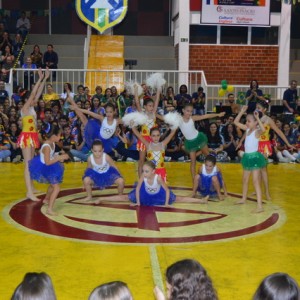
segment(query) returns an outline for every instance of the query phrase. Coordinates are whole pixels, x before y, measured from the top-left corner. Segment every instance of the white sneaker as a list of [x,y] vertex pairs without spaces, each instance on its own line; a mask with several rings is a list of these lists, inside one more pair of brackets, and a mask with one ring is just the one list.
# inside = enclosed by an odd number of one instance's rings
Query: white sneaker
[[172,158],[167,156],[165,156],[164,161],[167,162],[171,161]]
[[5,162],[11,162],[11,158],[9,157],[7,157],[2,160]]
[[76,157],[74,157],[74,162],[80,162],[82,160],[80,158]]
[[12,161],[13,163],[17,163],[21,161],[21,155],[17,155]]
[[131,158],[129,156],[126,160],[126,162],[135,162],[137,161]]
[[183,162],[185,161],[185,157],[183,156],[182,156],[178,158],[178,161]]
[[279,158],[279,162],[284,163],[289,163],[290,161],[290,159],[288,158],[282,157],[284,158]]

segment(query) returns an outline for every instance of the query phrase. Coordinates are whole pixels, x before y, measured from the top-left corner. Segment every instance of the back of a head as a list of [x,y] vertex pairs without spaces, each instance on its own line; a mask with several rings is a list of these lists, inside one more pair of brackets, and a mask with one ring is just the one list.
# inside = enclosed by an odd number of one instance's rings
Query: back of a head
[[300,294],[299,287],[296,281],[291,277],[287,274],[283,273],[275,273],[268,276],[262,281],[257,290],[252,300],[300,300]]
[[197,261],[190,259],[184,259],[186,260],[179,261],[168,267],[166,272],[166,276],[167,280],[171,287],[170,296],[170,300],[213,300],[217,299],[217,295],[213,287],[212,282],[207,273],[205,269]]
[[12,300],[56,300],[54,289],[50,277],[45,273],[27,273],[22,281],[16,289],[11,299]]
[[113,281],[115,282],[110,282],[99,286],[93,290],[89,297],[89,300],[131,300],[133,299],[130,291],[125,283],[120,281]]

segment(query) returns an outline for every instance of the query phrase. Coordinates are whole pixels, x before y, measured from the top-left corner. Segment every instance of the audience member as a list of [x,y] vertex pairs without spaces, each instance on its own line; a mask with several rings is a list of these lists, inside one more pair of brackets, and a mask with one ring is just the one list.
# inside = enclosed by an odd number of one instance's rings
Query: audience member
[[100,86],[96,86],[95,90],[95,94],[92,96],[91,101],[92,103],[94,98],[95,100],[95,98],[99,100],[99,104],[103,96],[102,91],[102,87]]
[[229,93],[227,97],[228,104],[227,102],[226,105],[231,107],[231,110],[232,114],[238,114],[238,113],[240,109],[239,105],[235,103],[235,99],[234,95],[235,94]]
[[8,93],[5,89],[5,82],[2,80],[0,80],[0,104],[2,104],[3,106],[5,99],[9,98],[9,94]]
[[15,60],[18,60],[18,65],[21,66],[23,65],[24,61],[24,52],[22,48],[23,44],[23,40],[21,34],[17,33],[15,36],[15,38],[12,42],[12,53],[15,58]]
[[[54,50],[53,51],[54,47],[52,44],[48,44],[47,47],[47,51],[44,53],[43,58],[43,63],[45,68],[47,67],[50,69],[57,69],[58,67],[58,55]],[[56,78],[56,72],[54,71],[52,71],[52,78],[55,82]]]
[[115,103],[111,97],[112,93],[111,89],[109,88],[108,87],[105,91],[105,92],[101,100],[101,106],[103,107],[109,102],[113,103],[114,105]]
[[8,129],[7,137],[9,142],[11,146],[10,148],[11,152],[11,158],[10,156],[11,161],[15,163],[19,162],[22,158],[22,153],[20,148],[18,147],[17,142],[19,136],[21,132],[21,131],[18,127],[17,123],[15,122],[10,122],[9,131]]
[[12,40],[10,38],[8,31],[4,31],[0,40],[0,50],[3,54],[5,51],[5,47],[7,46],[12,47]]
[[165,114],[171,111],[174,111],[177,107],[177,101],[175,99],[174,91],[173,87],[169,86],[166,91],[166,96],[165,94],[163,102],[164,112]]
[[254,112],[254,111],[256,108],[256,104],[258,100],[265,100],[263,93],[261,89],[259,89],[259,85],[257,80],[252,80],[250,83],[250,88],[246,93],[246,97],[248,108],[247,113],[249,113]]
[[90,295],[88,299],[91,300],[132,300],[133,298],[131,293],[126,283],[119,281],[115,281],[107,283],[106,283],[99,286],[94,289]]
[[43,64],[43,55],[40,50],[40,47],[38,45],[34,45],[33,50],[30,55],[33,65],[34,64],[38,67],[36,68],[41,68]]
[[297,112],[298,101],[297,88],[297,82],[296,80],[292,80],[290,84],[290,87],[284,92],[283,97],[283,105],[285,117],[285,122],[287,122],[289,123],[294,120],[294,114],[298,113]]
[[6,45],[4,51],[1,56],[1,60],[2,64],[5,64],[6,63],[8,58],[10,58],[12,62],[13,61],[15,60],[15,57],[12,52],[12,47],[7,45],[7,47]]
[[218,299],[217,294],[214,288],[211,280],[206,271],[200,263],[195,260],[190,259],[186,259],[177,262],[168,267],[166,271],[167,289],[167,297],[165,297],[159,288],[155,286],[154,290],[155,298],[158,300],[163,300],[167,299],[172,300],[214,300]]
[[10,162],[10,155],[11,155],[9,139],[6,136],[4,130],[5,130],[4,126],[0,125],[0,162],[4,161],[9,162]]
[[119,117],[123,117],[125,113],[126,109],[131,103],[133,99],[133,97],[130,93],[128,89],[127,90],[125,89],[120,95],[117,100],[117,104],[119,109]]
[[[30,89],[30,88],[34,83],[34,71],[25,71],[24,74],[24,88],[28,90]],[[22,68],[25,69],[37,69],[37,67],[33,62],[32,64],[32,60],[30,56],[29,55],[26,59],[26,63],[22,65]]]
[[233,124],[229,123],[224,127],[223,134],[224,142],[223,147],[225,152],[227,153],[228,159],[233,160],[237,160],[238,158],[237,151],[237,147],[239,140],[238,134],[236,128],[237,127]]
[[11,299],[12,300],[26,300],[30,299],[31,300],[56,300],[56,297],[53,285],[50,276],[43,272],[41,273],[29,273],[25,274],[23,281],[18,285]]
[[191,103],[192,99],[192,98],[188,93],[187,85],[184,84],[180,86],[179,90],[179,94],[176,95],[174,99],[176,100],[177,105],[177,109],[179,113],[181,113],[183,108],[186,104]]
[[202,86],[198,87],[198,91],[192,94],[192,103],[194,107],[194,112],[192,113],[199,115],[204,115],[205,113],[205,107],[206,95],[204,92],[204,90]]
[[285,273],[273,273],[265,278],[261,283],[253,296],[253,300],[300,300],[300,292],[299,287],[296,281],[292,277]]
[[63,94],[62,92],[59,99],[61,104],[61,105],[63,108],[63,113],[67,115],[69,111],[69,104],[67,100],[66,102],[67,96],[67,91],[68,89],[71,97],[74,97],[75,94],[72,91],[72,86],[69,82],[65,82],[64,85]]
[[[183,142],[179,135],[179,131],[176,133],[175,134],[167,145],[165,153],[166,158],[167,157],[171,157],[171,160],[180,161],[185,161],[185,157],[187,154],[183,149]],[[170,133],[170,129],[167,129],[165,133],[163,134],[162,139],[164,139],[165,135],[169,135]]]
[[77,86],[77,92],[74,96],[74,101],[77,103],[79,100],[83,106],[82,108],[84,108],[84,105],[87,100],[88,102],[87,96],[84,91],[84,86],[81,84]]
[[24,89],[23,90],[22,86],[18,85],[14,87],[14,89],[13,93],[11,97],[11,102],[12,100],[11,105],[13,106],[17,106],[17,105],[21,100],[21,96],[23,95]]
[[7,83],[8,83],[9,79],[9,74],[11,69],[13,69],[14,65],[12,58],[12,56],[8,56],[2,66],[1,73],[1,80]]
[[46,87],[46,93],[43,94],[43,99],[45,102],[47,108],[50,108],[53,103],[59,101],[59,97],[57,93],[56,94],[53,88],[52,84],[48,83]]
[[27,35],[29,31],[31,26],[30,23],[29,19],[27,18],[26,13],[25,11],[22,11],[21,16],[17,21],[16,26],[17,33],[21,34],[24,40]]

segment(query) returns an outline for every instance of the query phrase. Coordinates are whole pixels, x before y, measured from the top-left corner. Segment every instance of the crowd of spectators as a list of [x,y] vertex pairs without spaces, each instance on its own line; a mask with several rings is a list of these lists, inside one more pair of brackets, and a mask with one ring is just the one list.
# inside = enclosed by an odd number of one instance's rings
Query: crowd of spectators
[[[75,93],[70,83],[65,83],[63,93],[59,94],[54,91],[52,84],[48,83],[45,91],[35,108],[38,116],[38,127],[40,141],[42,144],[51,123],[55,123],[63,129],[63,136],[61,142],[57,144],[57,151],[71,151],[77,161],[86,161],[90,150],[86,145],[83,134],[84,128],[74,112],[70,110],[66,97],[66,90],[71,90],[71,95],[78,106],[99,114],[105,114],[104,106],[108,103],[113,103],[117,109],[117,117],[121,117],[128,113],[136,111],[136,104],[133,96],[126,90],[120,93],[115,86],[107,88],[103,91],[102,86],[97,86],[93,95],[85,85],[77,85]],[[242,133],[233,123],[236,113],[240,108],[236,103],[233,94],[228,94],[228,99],[223,105],[227,113],[223,118],[219,118],[208,121],[201,121],[196,123],[197,129],[207,134],[209,150],[217,155],[217,160],[222,162],[239,161],[239,151],[243,151],[243,146],[239,143],[242,137]],[[0,160],[18,162],[22,160],[20,151],[17,147],[16,141],[21,130],[21,122],[20,111],[24,103],[25,89],[21,86],[16,87],[12,96],[7,94],[4,81],[0,81]],[[295,146],[295,149],[288,149],[282,140],[271,129],[270,138],[273,142],[273,151],[268,158],[274,162],[298,162],[300,156],[297,150],[299,143],[299,122],[294,118],[294,114],[284,114],[280,115],[270,115],[279,128],[283,131],[290,144]],[[181,85],[178,95],[174,93],[174,89],[169,86],[161,96],[158,113],[165,114],[171,111],[181,112],[183,106],[187,103],[192,103],[194,108],[194,114],[203,114],[205,109],[206,96],[201,86],[192,96],[188,94],[186,85]],[[109,154],[117,160],[137,160],[138,154],[136,147],[137,139],[130,129],[120,126],[117,130],[114,137],[115,152]],[[181,161],[188,160],[183,144],[183,136],[179,129],[166,148],[166,160]],[[158,123],[163,138],[171,131],[165,123]],[[142,85],[143,89],[142,100],[153,96],[146,85]],[[32,87],[34,83],[30,81]],[[200,156],[200,160],[204,158]]]
[[[7,18],[1,17],[0,22],[0,79],[5,82],[8,82],[10,70],[14,68],[35,69],[41,67],[52,69],[57,69],[58,65],[58,54],[54,51],[54,47],[52,44],[48,44],[46,49],[42,53],[39,45],[34,45],[32,51],[29,53],[25,53],[24,46],[26,44],[27,36],[31,27],[30,21],[23,10],[16,22],[15,28],[8,28],[7,22],[8,24]],[[34,74],[32,71],[24,72],[24,81],[23,83],[25,88],[29,90],[34,81]],[[56,72],[52,71],[52,80],[56,80]]]

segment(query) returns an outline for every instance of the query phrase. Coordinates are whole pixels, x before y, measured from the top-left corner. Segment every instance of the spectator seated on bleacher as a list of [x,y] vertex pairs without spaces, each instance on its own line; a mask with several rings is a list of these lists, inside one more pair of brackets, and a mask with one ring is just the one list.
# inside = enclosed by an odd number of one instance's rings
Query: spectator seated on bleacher
[[21,13],[21,17],[17,20],[16,27],[17,33],[21,34],[21,35],[24,40],[30,30],[31,24],[30,26],[30,21],[27,17],[25,11],[22,11]]

